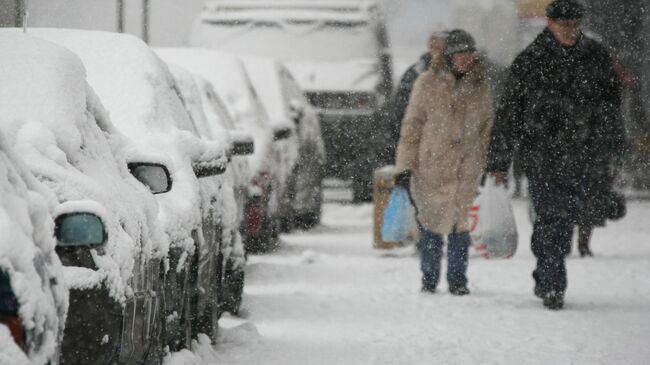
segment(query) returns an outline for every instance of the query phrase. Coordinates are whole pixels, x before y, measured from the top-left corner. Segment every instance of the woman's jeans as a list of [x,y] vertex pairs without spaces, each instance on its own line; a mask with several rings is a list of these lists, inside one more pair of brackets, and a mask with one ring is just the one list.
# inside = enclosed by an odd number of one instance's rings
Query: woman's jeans
[[[419,247],[421,260],[421,270],[423,274],[422,282],[424,287],[428,289],[435,289],[439,281],[441,261],[443,252],[443,236],[424,229],[421,232]],[[468,264],[468,251],[471,244],[470,234],[467,231],[462,233],[453,233],[448,235],[448,262],[447,279],[450,289],[465,287],[467,283],[466,273]]]

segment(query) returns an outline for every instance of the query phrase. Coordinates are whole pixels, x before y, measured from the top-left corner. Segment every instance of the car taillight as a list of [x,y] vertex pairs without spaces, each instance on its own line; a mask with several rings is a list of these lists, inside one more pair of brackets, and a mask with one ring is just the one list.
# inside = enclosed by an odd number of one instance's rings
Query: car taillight
[[16,316],[6,316],[0,315],[0,324],[7,326],[15,342],[19,347],[24,348],[24,344],[25,336],[23,326],[20,317]]

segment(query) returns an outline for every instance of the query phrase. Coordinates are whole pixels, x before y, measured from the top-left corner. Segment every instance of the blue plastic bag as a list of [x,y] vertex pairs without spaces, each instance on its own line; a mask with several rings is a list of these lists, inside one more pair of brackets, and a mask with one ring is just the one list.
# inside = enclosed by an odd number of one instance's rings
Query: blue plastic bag
[[384,242],[401,242],[406,240],[411,226],[414,219],[414,212],[410,202],[407,190],[401,187],[393,187],[388,205],[384,212],[383,222],[381,232],[381,237]]

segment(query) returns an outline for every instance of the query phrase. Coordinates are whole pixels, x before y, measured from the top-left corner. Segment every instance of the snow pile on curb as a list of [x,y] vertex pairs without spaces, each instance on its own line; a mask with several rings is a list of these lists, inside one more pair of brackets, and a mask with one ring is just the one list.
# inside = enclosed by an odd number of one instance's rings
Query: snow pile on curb
[[211,342],[208,336],[204,334],[199,334],[198,339],[192,341],[192,351],[188,350],[183,350],[169,354],[163,359],[163,365],[207,365],[205,364],[215,365],[224,364],[219,358],[219,355],[213,347]]

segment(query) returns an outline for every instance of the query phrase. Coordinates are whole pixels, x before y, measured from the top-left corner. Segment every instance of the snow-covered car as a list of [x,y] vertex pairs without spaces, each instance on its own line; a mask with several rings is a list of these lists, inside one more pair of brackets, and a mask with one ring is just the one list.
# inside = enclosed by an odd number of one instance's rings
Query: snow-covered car
[[242,57],[243,61],[248,74],[270,118],[271,125],[290,125],[293,130],[292,136],[284,146],[290,159],[286,164],[292,167],[292,173],[289,178],[280,206],[283,223],[287,230],[296,225],[301,228],[311,228],[320,222],[322,201],[322,179],[324,171],[325,153],[320,124],[317,114],[306,98],[302,90],[289,71],[283,64],[270,58],[256,57]]
[[[244,283],[244,250],[240,232],[241,218],[239,212],[243,207],[238,204],[237,184],[235,180],[239,165],[232,163],[232,157],[244,153],[249,154],[253,152],[253,148],[233,148],[243,141],[239,139],[233,140],[229,132],[218,124],[214,125],[208,122],[200,89],[193,74],[179,66],[169,63],[169,68],[174,77],[182,100],[190,116],[195,129],[194,133],[200,137],[230,146],[228,152],[230,159],[226,173],[217,177],[201,180],[203,189],[211,189],[207,184],[211,184],[218,189],[220,203],[214,217],[222,232],[217,263],[219,278],[213,297],[215,301],[214,306],[217,310],[217,318],[225,310],[237,313],[239,305],[232,307],[230,303],[241,303]],[[206,323],[202,323],[198,331],[209,334],[212,339],[216,340],[216,329]],[[198,313],[205,311],[206,303],[198,301]],[[239,289],[235,294],[226,289],[235,287]],[[252,144],[253,140],[248,137],[245,141]],[[210,211],[210,207],[205,207],[204,211]],[[203,204],[210,204],[204,200]]]
[[193,132],[194,128],[167,67],[144,42],[133,36],[113,33],[58,29],[32,29],[31,33],[69,48],[80,57],[88,73],[88,80],[106,107],[115,126],[128,137],[137,142],[137,149],[133,150],[128,160],[139,160],[153,156],[166,156],[161,162],[171,174],[171,188],[168,192],[156,195],[160,213],[159,218],[170,240],[170,245],[165,278],[165,312],[166,342],[172,350],[188,347],[199,323],[216,324],[218,310],[208,304],[202,312],[198,312],[197,303],[212,303],[218,268],[220,228],[216,219],[216,212],[221,204],[217,187],[210,183],[202,184],[198,180],[223,173],[227,162],[226,146],[198,138]]
[[152,195],[129,171],[125,157],[131,143],[113,127],[101,103],[87,82],[84,67],[78,57],[64,48],[26,34],[17,29],[0,30],[0,82],[3,86],[0,92],[0,130],[37,179],[53,192],[59,204],[55,209],[57,236],[56,251],[63,265],[64,283],[70,290],[68,314],[61,346],[61,362],[72,364],[95,362],[102,363],[139,363],[145,361],[155,362],[161,358],[162,311],[162,281],[159,274],[168,246],[168,241],[157,221],[157,207]]
[[383,115],[392,91],[392,62],[381,4],[374,0],[258,0],[254,1],[218,0],[206,2],[203,11],[196,21],[189,42],[190,46],[214,48],[222,51],[275,58],[284,62],[306,93],[309,100],[316,107],[321,119],[327,154],[327,175],[353,180],[354,197],[356,201],[368,200],[371,194],[371,173],[381,162],[388,120]]
[[180,66],[207,79],[224,102],[228,113],[235,122],[238,127],[251,134],[254,140],[254,153],[247,158],[251,176],[248,188],[248,198],[244,214],[244,241],[247,251],[268,250],[278,245],[280,224],[280,198],[284,193],[292,169],[282,143],[292,137],[292,125],[270,125],[268,116],[247,74],[242,62],[237,56],[207,49],[174,48],[156,50],[166,61]]
[[63,282],[62,266],[55,253],[54,224],[50,213],[56,202],[55,196],[38,182],[0,134],[0,230],[2,234],[0,238],[0,364],[33,365],[58,364],[58,354],[68,303],[68,292]]

